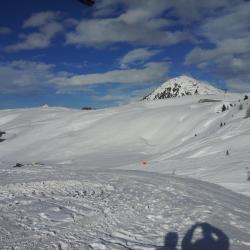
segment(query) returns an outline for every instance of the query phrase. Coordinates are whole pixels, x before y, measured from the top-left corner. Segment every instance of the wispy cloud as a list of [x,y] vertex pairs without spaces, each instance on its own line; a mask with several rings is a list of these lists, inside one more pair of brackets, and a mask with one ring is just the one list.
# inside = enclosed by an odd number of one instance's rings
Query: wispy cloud
[[6,35],[12,33],[12,30],[10,28],[6,27],[0,27],[0,35]]
[[228,87],[235,90],[239,90],[246,89],[246,87],[250,82],[249,65],[250,67],[250,27],[248,19],[250,12],[250,3],[248,2],[241,1],[241,4],[229,6],[221,15],[213,18],[208,18],[203,24],[200,29],[200,34],[206,39],[213,44],[213,48],[196,47],[186,56],[185,63],[188,65],[195,65],[200,68],[208,70],[212,73],[218,75],[228,83]]
[[61,12],[57,11],[44,11],[46,12],[41,12],[32,14],[28,19],[24,21],[23,26],[23,28],[29,28],[33,27],[34,28],[36,27],[40,27],[45,25],[51,22],[55,22],[55,21],[59,20],[62,14]]
[[42,12],[34,14],[23,23],[23,28],[26,29],[31,28],[35,28],[39,30],[31,33],[25,34],[20,34],[19,37],[21,41],[14,44],[9,45],[4,49],[9,52],[14,52],[22,50],[28,50],[48,48],[51,44],[52,40],[56,37],[57,34],[61,33],[64,29],[64,27],[60,21],[61,16],[61,12],[46,11],[48,12]]
[[172,32],[164,30],[156,26],[160,24],[159,20],[154,20],[143,22],[139,22],[135,24],[131,24],[124,20],[118,17],[118,18],[101,19],[85,20],[81,21],[77,26],[75,31],[68,33],[66,37],[66,42],[69,44],[73,44],[79,46],[102,46],[109,45],[115,43],[128,43],[142,45],[162,45],[166,46],[168,45],[175,44],[181,41],[187,40],[190,38],[186,32],[178,31]]
[[154,62],[148,63],[137,69],[120,69],[108,71],[103,73],[87,74],[76,74],[64,71],[58,71],[54,64],[47,64],[40,62],[21,60],[9,62],[0,63],[0,76],[1,80],[0,89],[2,93],[19,92],[27,92],[37,90],[41,90],[50,87],[61,92],[65,89],[74,89],[85,88],[89,86],[104,84],[117,84],[129,85],[133,84],[146,85],[149,83],[153,83],[161,81],[165,78],[169,70],[169,64],[166,62]]
[[121,68],[130,68],[128,67],[140,64],[139,65],[143,64],[157,54],[161,52],[160,50],[154,50],[147,48],[140,48],[129,51],[125,56],[124,56],[120,59],[119,63]]
[[[108,0],[110,1],[100,1],[97,3],[93,18],[89,19],[84,19],[79,22],[74,31],[68,33],[66,37],[67,44],[74,44],[80,46],[103,46],[121,42],[142,45],[159,45],[166,46],[178,43],[178,42],[190,39],[190,34],[181,30],[174,31],[169,28],[175,25],[175,22],[171,19],[161,17],[167,9],[171,8],[167,1],[163,0],[158,0],[157,3],[148,0],[142,1]],[[121,5],[123,9],[122,13],[116,10]]]
[[[90,13],[91,18],[86,17],[81,19],[70,18],[58,11],[46,11],[32,14],[28,19],[23,22],[22,31],[17,42],[8,46],[4,49],[9,52],[47,48],[52,46],[58,35],[61,35],[60,43],[72,46],[76,48],[84,47],[113,48],[113,44],[124,49],[124,43],[135,48],[122,57],[113,59],[120,64],[116,69],[111,69],[103,73],[82,74],[66,76],[55,74],[49,79],[49,83],[59,88],[66,86],[83,86],[107,83],[120,83],[125,84],[142,83],[150,81],[156,81],[166,75],[169,69],[169,65],[160,61],[156,62],[156,54],[170,46],[183,43],[188,42],[193,45],[193,49],[183,56],[184,60],[184,67],[194,65],[200,71],[205,71],[221,78],[230,83],[237,80],[240,84],[244,82],[249,82],[250,42],[250,28],[248,18],[250,14],[250,2],[243,0],[219,0],[201,1],[191,0],[187,1],[179,0],[159,0],[155,1],[149,0],[99,0]],[[2,26],[2,33],[0,27],[0,34],[7,34],[9,30]]]
[[39,62],[35,62],[22,60],[18,60],[16,61],[0,63],[0,79],[1,77],[0,89],[1,93],[21,92],[25,92],[39,89],[48,86],[48,79],[50,79],[52,70],[56,65],[51,64],[47,64]]
[[103,73],[76,75],[68,77],[57,77],[50,80],[50,83],[54,84],[60,87],[73,87],[97,84],[117,83],[126,84],[140,84],[157,81],[164,79],[169,69],[168,63],[164,62],[151,62],[143,66],[143,68],[137,69],[124,69],[114,70]]

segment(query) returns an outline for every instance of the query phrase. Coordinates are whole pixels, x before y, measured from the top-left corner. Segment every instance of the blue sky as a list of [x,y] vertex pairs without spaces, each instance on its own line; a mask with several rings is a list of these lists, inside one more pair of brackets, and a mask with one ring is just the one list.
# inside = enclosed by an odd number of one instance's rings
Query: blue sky
[[0,15],[0,108],[14,108],[40,106],[46,103],[51,106],[62,106],[78,108],[85,106],[100,108],[123,104],[139,99],[166,80],[175,76],[186,74],[202,80],[206,80],[221,88],[226,88],[232,91],[250,92],[250,27],[249,23],[250,9],[250,2],[242,0],[213,0],[207,1],[185,0],[156,0],[96,0],[96,4],[91,8],[81,4],[76,0],[21,0],[9,0],[1,2]]

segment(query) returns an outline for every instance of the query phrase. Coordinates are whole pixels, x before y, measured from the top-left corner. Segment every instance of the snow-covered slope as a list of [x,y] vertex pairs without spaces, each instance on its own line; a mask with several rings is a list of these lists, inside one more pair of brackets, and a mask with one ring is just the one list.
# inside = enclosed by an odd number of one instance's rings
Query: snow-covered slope
[[[230,238],[231,250],[247,250],[250,245],[250,213],[249,209],[250,199],[250,182],[247,181],[246,168],[250,166],[250,118],[243,119],[250,103],[239,94],[218,94],[206,96],[195,95],[150,102],[140,102],[116,108],[90,111],[86,111],[57,108],[41,108],[0,111],[0,130],[5,132],[4,141],[0,143],[0,249],[18,248],[24,249],[155,249],[163,244],[164,235],[171,231],[177,231],[181,240],[189,228],[196,222],[207,222],[221,229]],[[23,163],[23,167],[13,167],[17,163]],[[229,108],[222,113],[223,104]]]
[[153,100],[171,98],[176,97],[180,97],[190,95],[201,95],[218,94],[222,93],[222,91],[214,87],[213,86],[202,81],[197,80],[191,77],[185,76],[181,76],[179,77],[173,78],[169,80],[164,83],[149,95],[143,98],[143,100]]
[[[250,199],[246,197],[236,194],[218,186],[191,179],[180,178],[159,174],[134,171],[122,171],[112,170],[108,171],[96,170],[87,172],[82,169],[46,166],[40,169],[30,166],[23,169],[9,169],[9,176],[5,173],[9,184],[0,186],[0,249],[11,249],[32,250],[36,249],[101,250],[124,250],[128,249],[137,250],[150,250],[157,249],[164,245],[164,237],[170,232],[176,232],[179,237],[178,247],[190,228],[197,222],[208,223],[223,232],[230,241],[230,250],[248,250],[250,245],[250,213],[249,209]],[[222,248],[219,250],[228,250],[228,248]],[[206,247],[211,246],[207,241]]]
[[[242,101],[244,95],[228,94],[226,95],[211,95],[209,100],[216,100],[221,102],[211,102],[199,103],[201,96],[189,96],[181,98],[174,98],[162,101],[148,102],[141,102],[117,108],[91,111],[84,111],[56,108],[41,108],[17,110],[8,110],[0,111],[0,129],[6,132],[5,141],[0,144],[0,161],[10,166],[18,162],[28,163],[33,162],[43,162],[53,163],[70,162],[74,164],[84,165],[84,168],[121,168],[141,170],[141,161],[149,161],[149,166],[143,170],[156,171],[170,173],[175,169],[179,175],[195,176],[200,179],[206,180],[220,184],[239,192],[250,193],[249,185],[246,181],[246,169],[249,165],[250,139],[250,119],[244,119],[248,100]],[[227,111],[221,112],[223,103],[231,108]],[[243,104],[243,110],[239,110],[239,98]],[[230,156],[225,156],[226,150],[229,150]],[[226,124],[221,128],[221,123]]]

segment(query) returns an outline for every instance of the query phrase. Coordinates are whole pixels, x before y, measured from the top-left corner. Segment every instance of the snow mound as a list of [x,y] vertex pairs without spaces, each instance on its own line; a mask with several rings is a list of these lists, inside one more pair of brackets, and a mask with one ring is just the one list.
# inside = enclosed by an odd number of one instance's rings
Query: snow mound
[[165,99],[169,98],[185,96],[190,95],[203,95],[218,94],[222,93],[222,91],[202,81],[197,80],[191,77],[185,76],[181,76],[169,80],[164,83],[149,95],[143,98],[143,100],[150,100]]

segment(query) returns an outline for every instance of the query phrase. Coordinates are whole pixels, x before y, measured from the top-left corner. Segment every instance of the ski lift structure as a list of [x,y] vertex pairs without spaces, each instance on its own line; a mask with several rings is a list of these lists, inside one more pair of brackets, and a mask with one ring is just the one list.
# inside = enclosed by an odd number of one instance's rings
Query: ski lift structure
[[96,3],[95,2],[94,0],[78,0],[79,2],[83,4],[91,7],[92,6]]

